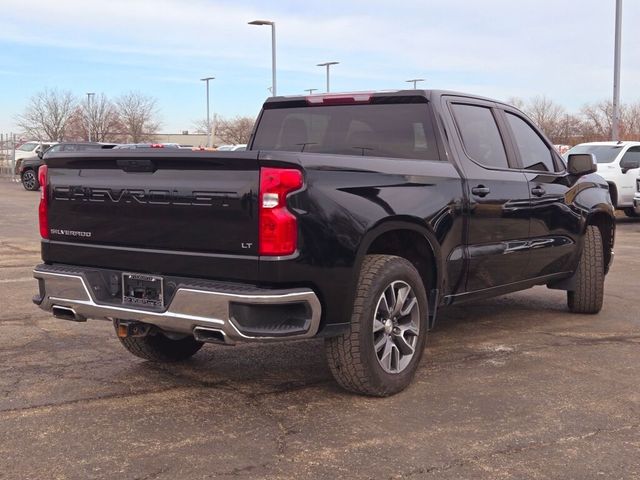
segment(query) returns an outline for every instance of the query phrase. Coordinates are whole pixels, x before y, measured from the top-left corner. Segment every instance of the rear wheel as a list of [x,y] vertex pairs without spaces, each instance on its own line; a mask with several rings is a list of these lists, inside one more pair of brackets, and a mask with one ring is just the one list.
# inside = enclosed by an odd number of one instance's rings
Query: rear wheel
[[24,171],[21,175],[21,179],[23,187],[27,190],[32,191],[37,191],[40,187],[36,172],[32,168]]
[[413,265],[404,258],[387,255],[368,255],[363,262],[351,320],[351,331],[343,335],[327,339],[325,343],[328,363],[332,373],[339,384],[346,389],[358,393],[375,396],[388,396],[403,390],[411,382],[423,353],[427,335],[427,298],[421,277]]
[[587,226],[581,258],[575,274],[576,282],[575,289],[567,292],[567,298],[569,310],[575,313],[586,313],[593,314],[598,313],[601,309],[603,304],[604,284],[604,255],[600,230],[595,226],[591,225]]
[[180,339],[172,339],[160,332],[156,332],[143,337],[131,337],[119,338],[122,344],[129,352],[138,357],[155,362],[163,363],[170,362],[175,362],[188,359],[201,349],[204,343],[196,341],[191,335]]
[[635,218],[640,217],[640,212],[633,207],[628,207],[623,210],[625,215],[628,217]]

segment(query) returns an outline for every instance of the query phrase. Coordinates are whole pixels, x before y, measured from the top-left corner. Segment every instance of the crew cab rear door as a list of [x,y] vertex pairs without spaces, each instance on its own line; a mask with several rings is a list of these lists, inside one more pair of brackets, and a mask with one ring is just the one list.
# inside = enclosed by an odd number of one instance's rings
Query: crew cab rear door
[[467,209],[468,219],[466,233],[466,246],[468,261],[466,291],[471,292],[508,284],[526,279],[526,271],[528,266],[529,208],[529,187],[524,173],[514,168],[514,152],[509,138],[504,138],[499,127],[500,118],[494,103],[466,97],[444,96],[444,110],[449,113],[450,130],[456,133],[450,137],[457,152],[457,157],[466,179]]

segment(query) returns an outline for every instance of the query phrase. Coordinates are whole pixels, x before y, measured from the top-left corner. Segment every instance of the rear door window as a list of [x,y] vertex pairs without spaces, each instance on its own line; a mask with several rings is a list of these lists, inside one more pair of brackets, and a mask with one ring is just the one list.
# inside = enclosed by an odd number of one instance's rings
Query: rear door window
[[472,159],[484,166],[498,168],[509,168],[505,149],[496,121],[490,108],[478,105],[458,104],[451,104],[452,109],[467,155]]

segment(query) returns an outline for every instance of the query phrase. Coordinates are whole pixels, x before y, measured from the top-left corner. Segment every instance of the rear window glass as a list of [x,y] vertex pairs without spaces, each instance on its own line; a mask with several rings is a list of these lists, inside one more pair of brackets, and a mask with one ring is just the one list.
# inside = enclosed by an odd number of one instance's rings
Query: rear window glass
[[17,150],[23,151],[27,151],[29,152],[34,150],[38,144],[39,143],[35,143],[29,142],[27,143],[26,143],[17,148]]
[[388,157],[415,159],[440,160],[430,119],[427,104],[420,104],[405,104],[318,106],[270,109],[264,110],[257,129],[252,150],[266,150]]

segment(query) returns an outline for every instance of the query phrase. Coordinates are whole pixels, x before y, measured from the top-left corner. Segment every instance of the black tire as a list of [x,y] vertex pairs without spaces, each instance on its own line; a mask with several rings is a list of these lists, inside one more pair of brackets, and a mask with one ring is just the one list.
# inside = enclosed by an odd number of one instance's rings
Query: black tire
[[575,290],[567,292],[567,301],[570,312],[577,313],[594,314],[599,312],[603,306],[604,286],[604,254],[600,230],[594,225],[587,226],[581,258],[575,274],[576,283]]
[[637,210],[633,207],[628,207],[623,209],[624,213],[627,217],[633,218],[637,218],[640,217],[640,215]]
[[140,358],[154,362],[163,363],[178,362],[189,358],[199,351],[204,344],[195,340],[192,336],[188,336],[181,339],[174,340],[169,338],[160,332],[156,332],[143,337],[131,337],[119,338],[123,346],[132,354]]
[[[428,306],[427,297],[421,277],[413,265],[404,258],[387,255],[367,255],[362,265],[352,313],[350,331],[340,336],[325,339],[325,346],[329,367],[336,381],[345,389],[361,394],[384,397],[400,392],[409,385],[417,369],[425,347],[428,325]],[[411,287],[410,291],[417,301],[418,313],[414,314],[419,326],[418,333],[415,337],[414,352],[403,369],[395,373],[390,373],[384,369],[380,360],[374,344],[374,317],[378,311],[383,294],[395,284],[405,284]],[[386,331],[381,334],[390,336]]]
[[35,191],[39,190],[40,186],[37,173],[31,169],[26,169],[21,175],[21,181],[24,188],[29,191]]

